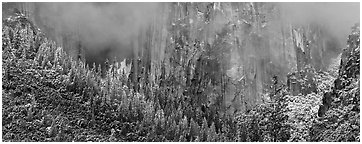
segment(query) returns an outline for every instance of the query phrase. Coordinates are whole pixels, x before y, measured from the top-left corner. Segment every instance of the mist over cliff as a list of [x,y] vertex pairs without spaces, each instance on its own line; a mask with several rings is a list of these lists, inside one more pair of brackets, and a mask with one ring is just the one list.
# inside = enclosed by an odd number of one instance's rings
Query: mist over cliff
[[[85,51],[85,57],[90,60],[88,61],[100,63],[104,62],[106,58],[110,59],[114,57],[125,58],[130,58],[132,54],[131,41],[137,38],[141,30],[148,28],[157,13],[158,3],[35,3],[34,13],[35,21],[52,37],[61,44],[65,44],[65,48],[67,43],[63,41],[67,36],[80,42]],[[74,50],[76,47],[73,46]],[[72,47],[72,45],[67,46]]]
[[344,44],[347,37],[350,32],[351,27],[356,23],[360,21],[360,16],[359,14],[360,10],[359,3],[355,3],[351,2],[348,3],[344,2],[294,2],[290,3],[278,3],[281,7],[283,20],[292,24],[306,25],[312,23],[318,24],[327,29],[333,36],[338,38],[338,40]]
[[[70,53],[77,53],[76,47],[80,44],[72,41],[79,41],[84,49],[85,57],[94,59],[89,63],[94,62],[101,63],[113,57],[126,58],[131,58],[134,52],[132,42],[137,43],[139,36],[142,31],[146,31],[153,25],[162,25],[161,21],[155,21],[155,17],[161,17],[162,13],[167,13],[172,11],[160,11],[167,7],[168,3],[25,3],[25,6],[19,4],[18,9],[22,8],[30,12],[31,17],[33,17],[36,23],[53,39],[66,47]],[[268,22],[268,31],[278,31],[281,24],[285,27],[296,26],[307,26],[314,25],[323,30],[324,35],[330,37],[328,41],[334,42],[336,46],[327,47],[327,53],[331,52],[334,56],[342,49],[340,44],[344,44],[351,27],[354,23],[359,22],[359,7],[358,3],[327,3],[323,2],[315,3],[294,2],[290,3],[270,3],[266,5],[273,5],[278,11],[278,18],[272,18],[268,15],[266,19]],[[223,25],[227,23],[228,19],[226,15],[215,14],[215,18],[213,20],[211,33],[215,34],[221,31]],[[229,10],[221,8],[224,7],[217,2],[214,9],[220,9],[223,13]],[[199,12],[206,13],[205,8],[198,5]],[[163,23],[172,24],[173,19],[167,19]],[[8,3],[2,7],[12,4]]]

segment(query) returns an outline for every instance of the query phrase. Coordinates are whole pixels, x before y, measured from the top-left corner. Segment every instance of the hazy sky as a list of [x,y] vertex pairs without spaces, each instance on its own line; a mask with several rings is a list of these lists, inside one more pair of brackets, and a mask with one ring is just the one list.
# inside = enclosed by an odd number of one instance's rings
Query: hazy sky
[[337,36],[341,39],[345,40],[351,31],[351,27],[356,23],[360,21],[360,4],[356,2],[355,3],[349,2],[350,3],[344,2],[314,2],[316,3],[308,2],[294,2],[292,3],[279,3],[282,7],[283,14],[283,18],[288,21],[293,23],[300,24],[306,24],[314,22],[324,25],[330,29],[333,35]]

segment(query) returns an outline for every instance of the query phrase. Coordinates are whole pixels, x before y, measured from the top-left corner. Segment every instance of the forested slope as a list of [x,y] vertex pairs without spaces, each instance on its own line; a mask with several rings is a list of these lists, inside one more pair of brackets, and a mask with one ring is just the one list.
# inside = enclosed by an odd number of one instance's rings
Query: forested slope
[[318,114],[321,118],[316,121],[311,128],[312,134],[314,137],[310,140],[317,141],[360,141],[359,135],[360,131],[360,72],[359,68],[360,64],[360,30],[359,25],[355,25],[352,29],[352,33],[348,39],[347,46],[344,50],[342,54],[338,75],[330,91],[324,93],[323,99]]
[[[172,38],[177,40],[165,44],[168,48],[164,59],[151,66],[149,54],[156,51],[146,50],[140,52],[143,59],[137,59],[129,63],[113,60],[105,62],[106,69],[96,65],[90,66],[81,61],[69,56],[64,49],[49,39],[24,15],[19,14],[3,20],[2,37],[3,42],[2,99],[2,127],[3,141],[359,141],[359,24],[354,27],[347,43],[347,47],[340,57],[324,71],[315,70],[313,63],[304,53],[299,53],[301,61],[294,72],[289,73],[287,83],[272,74],[260,74],[269,69],[256,64],[264,61],[251,58],[244,64],[229,64],[229,60],[225,60],[220,51],[236,46],[229,42],[233,36],[229,34],[235,29],[247,34],[244,41],[244,50],[248,51],[254,48],[269,48],[269,46],[253,43],[255,39],[259,41],[271,41],[268,34],[262,35],[262,21],[257,18],[250,18],[254,25],[250,29],[234,28],[232,24],[226,25],[212,42],[199,42],[205,35],[193,36],[181,26],[187,19],[179,19],[168,36],[161,34],[160,41]],[[244,72],[250,84],[236,83],[233,93],[251,99],[256,97],[257,83],[270,80],[270,88],[256,100],[233,100],[241,97],[231,97],[232,104],[225,104],[225,96],[230,95],[231,83],[243,78]],[[308,41],[308,30],[301,28],[293,31],[289,44],[297,50],[309,50],[301,46]],[[245,72],[236,69],[241,65],[254,66],[248,70],[259,70],[259,72]],[[194,24],[190,31],[196,35],[196,28],[202,24]],[[242,102],[253,102],[262,100],[261,102],[236,106]],[[246,53],[260,54],[254,50]],[[240,112],[238,108],[248,106]],[[237,55],[227,57],[238,59]],[[205,15],[202,19],[210,19]],[[307,37],[300,38],[303,33]],[[228,107],[235,107],[231,111]],[[226,49],[214,49],[221,47]],[[237,22],[236,18],[231,21]],[[275,45],[284,46],[280,43]],[[242,25],[248,27],[247,23]]]

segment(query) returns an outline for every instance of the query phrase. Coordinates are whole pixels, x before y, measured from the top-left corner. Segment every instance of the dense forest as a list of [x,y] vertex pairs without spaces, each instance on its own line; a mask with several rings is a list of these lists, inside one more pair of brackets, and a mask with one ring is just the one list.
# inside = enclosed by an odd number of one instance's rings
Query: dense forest
[[[70,20],[65,23],[61,15],[54,18],[47,15],[53,11],[41,9],[42,4],[3,3],[2,38],[2,141],[20,142],[119,142],[128,141],[151,142],[282,142],[318,141],[333,142],[347,141],[360,142],[360,95],[359,90],[360,30],[359,23],[347,27],[351,28],[348,36],[343,39],[347,41],[339,42],[339,36],[334,36],[329,28],[317,22],[311,22],[306,24],[289,22],[283,19],[282,7],[273,3],[162,3],[154,10],[156,14],[145,25],[137,25],[137,29],[130,29],[132,36],[112,39],[108,38],[118,36],[114,29],[102,29],[95,31],[95,36],[89,30],[97,27],[96,22],[91,26],[82,26],[74,28]],[[60,22],[51,24],[52,18]],[[107,30],[107,35],[98,32]],[[105,27],[114,25],[101,23]]]

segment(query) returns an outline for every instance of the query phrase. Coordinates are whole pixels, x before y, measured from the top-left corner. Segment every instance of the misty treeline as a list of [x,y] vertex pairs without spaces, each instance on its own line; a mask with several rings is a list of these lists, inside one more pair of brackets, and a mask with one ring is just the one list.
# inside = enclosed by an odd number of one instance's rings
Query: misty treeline
[[[318,21],[310,20],[306,23],[292,22],[283,19],[283,6],[271,3],[163,3],[157,11],[160,15],[156,15],[150,20],[144,21],[147,25],[134,27],[136,35],[122,37],[109,40],[102,31],[110,31],[97,26],[97,22],[91,26],[84,26],[84,29],[98,27],[96,31],[86,33],[100,33],[90,39],[82,37],[82,30],[73,36],[80,39],[65,39],[69,34],[67,30],[61,31],[55,26],[52,31],[39,25],[45,20],[35,18],[21,10],[15,14],[3,19],[2,37],[3,45],[2,95],[3,105],[3,141],[197,141],[359,141],[359,24],[349,26],[349,35],[347,41],[341,41],[329,27]],[[108,52],[98,61],[92,61],[92,57],[104,49]],[[64,30],[64,14],[59,17],[59,23]],[[130,54],[113,58],[123,50]],[[95,47],[88,48],[93,44],[100,47],[97,51]],[[77,9],[79,3],[68,9]],[[118,37],[115,31],[110,36]],[[87,3],[86,8],[95,7]],[[93,42],[98,36],[103,38]],[[81,14],[87,14],[85,9]],[[50,20],[56,25],[56,21]]]

